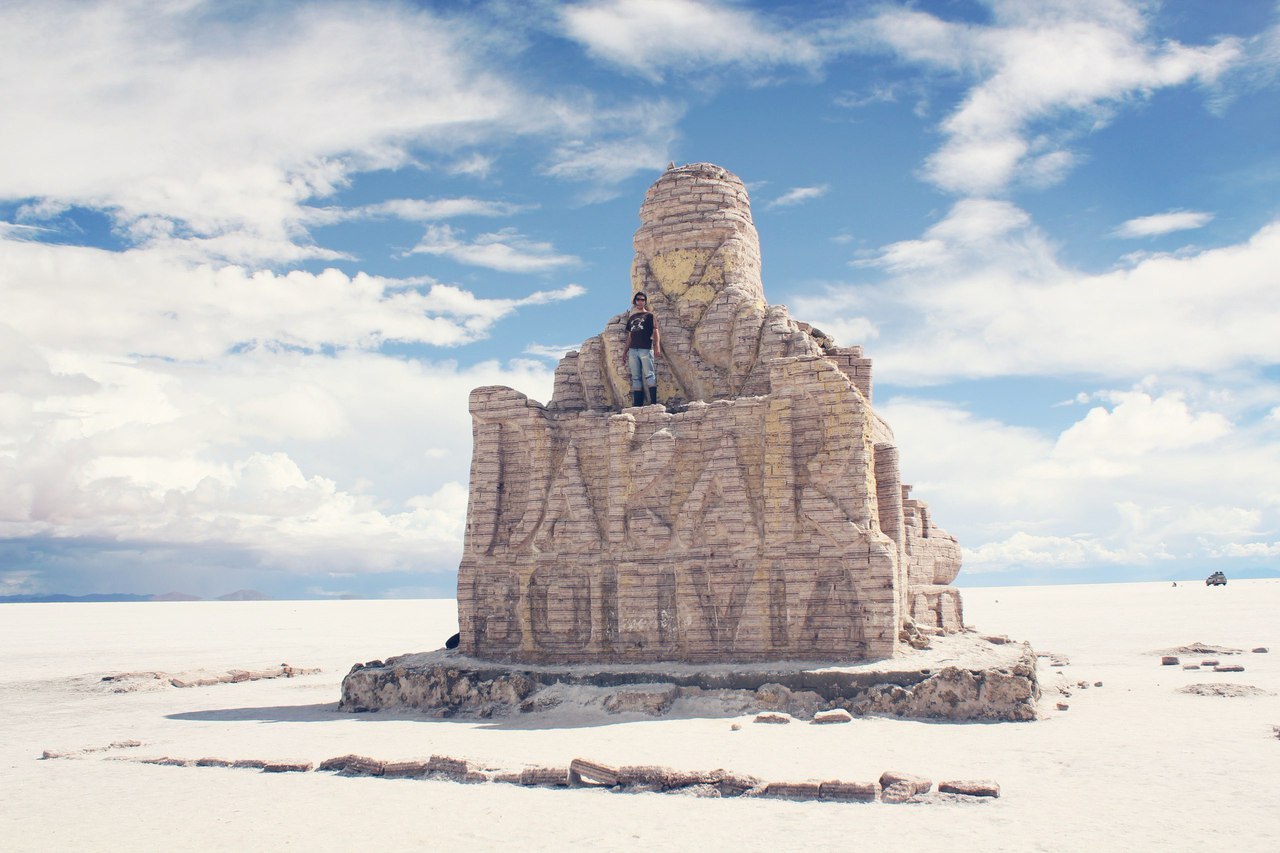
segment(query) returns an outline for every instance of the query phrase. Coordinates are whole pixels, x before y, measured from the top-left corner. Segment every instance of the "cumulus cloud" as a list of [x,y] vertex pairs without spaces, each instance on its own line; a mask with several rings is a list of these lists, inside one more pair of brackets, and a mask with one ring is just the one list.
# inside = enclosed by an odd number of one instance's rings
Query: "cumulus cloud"
[[686,70],[733,64],[741,67],[812,66],[821,60],[821,52],[809,39],[785,27],[779,27],[752,11],[709,0],[598,0],[566,6],[561,12],[565,35],[583,44],[590,54],[652,80],[660,80],[667,70]]
[[1213,219],[1213,215],[1205,212],[1189,211],[1170,211],[1165,213],[1150,215],[1131,219],[1118,226],[1113,233],[1117,236],[1131,238],[1158,236],[1179,231],[1200,228],[1207,224]]
[[[190,262],[152,247],[122,252],[0,239],[0,301],[10,308],[0,320],[0,539],[33,543],[84,540],[148,549],[159,547],[237,549],[262,568],[306,572],[337,565],[351,571],[452,570],[460,553],[469,444],[468,393],[478,385],[505,383],[545,400],[551,391],[550,367],[532,360],[461,367],[451,361],[399,358],[380,351],[386,342],[450,347],[480,339],[516,311],[577,297],[586,291],[576,283],[504,299],[485,299],[455,285],[338,272],[276,272]],[[29,576],[21,584],[42,588]]]
[[806,187],[795,187],[769,202],[767,207],[772,208],[794,206],[824,196],[830,188],[825,184]]
[[1099,402],[1055,435],[976,416],[958,404],[899,396],[877,406],[892,426],[902,452],[904,481],[915,485],[913,495],[930,503],[936,521],[961,539],[967,573],[1001,572],[1031,567],[1084,568],[1098,565],[1143,566],[1167,561],[1256,556],[1266,551],[1266,535],[1280,524],[1280,503],[1271,484],[1280,480],[1280,449],[1262,428],[1237,424],[1207,401],[1179,388],[1145,387],[1086,395]]
[[[51,352],[135,353],[175,359],[213,358],[241,345],[270,344],[314,350],[330,347],[375,347],[388,340],[449,346],[476,340],[487,335],[493,324],[523,305],[578,296],[584,291],[576,285],[514,299],[480,299],[453,286],[405,287],[403,282],[361,273],[351,276],[332,268],[316,274],[297,270],[282,274],[233,266],[192,265],[154,251],[137,250],[117,253],[97,249],[0,240],[0,293],[10,308],[2,321]],[[58,310],[67,303],[78,306],[74,313]]]
[[411,145],[448,145],[496,133],[537,132],[564,115],[485,67],[485,37],[457,18],[442,19],[403,4],[319,4],[245,6],[237,16],[221,17],[216,3],[78,2],[7,3],[0,13],[0,76],[25,82],[0,91],[0,113],[22,119],[23,133],[5,134],[0,143],[0,195],[109,209],[124,224],[145,216],[166,218],[199,237],[241,230],[281,242],[295,237],[302,202],[327,195],[348,181],[353,171],[409,163]]
[[[356,176],[376,170],[412,169],[412,183],[440,175],[484,180],[496,161],[484,148],[524,137],[602,158],[589,175],[550,169],[551,176],[605,182],[630,174],[638,157],[619,157],[621,140],[636,137],[650,146],[643,160],[659,161],[680,111],[541,95],[510,72],[509,44],[471,15],[442,15],[401,2],[219,5],[211,2],[20,0],[0,6],[0,76],[24,82],[0,89],[0,113],[22,133],[0,134],[0,199],[11,203],[14,221],[0,226],[0,539],[23,553],[52,553],[47,543],[93,542],[136,551],[140,566],[159,544],[198,554],[237,553],[233,562],[300,571],[448,570],[456,566],[466,502],[470,388],[506,384],[545,400],[551,392],[551,368],[540,358],[459,366],[430,350],[483,340],[505,317],[585,293],[573,283],[491,299],[424,273],[400,278],[320,268],[352,256],[315,242],[309,228],[355,220],[392,219],[429,224],[420,252],[502,271],[544,273],[579,261],[511,227],[474,236],[440,223],[466,217],[513,217],[532,205],[449,191],[337,204]],[[56,231],[69,238],[81,211],[105,220],[117,251],[40,241]],[[39,578],[10,572],[7,587],[40,588]]]
[[481,153],[474,153],[455,161],[448,166],[448,173],[455,175],[465,175],[480,178],[487,177],[495,162],[495,158]]
[[467,240],[462,232],[447,225],[429,226],[421,241],[410,250],[410,254],[427,254],[447,257],[459,263],[506,272],[544,272],[567,266],[577,265],[581,261],[576,256],[556,253],[553,245],[548,242],[531,240],[512,228],[477,235],[474,239]]
[[1280,556],[1280,542],[1256,542],[1252,543],[1230,543],[1218,549],[1214,555],[1229,558],[1267,558]]
[[470,431],[467,398],[471,388],[487,384],[509,384],[545,401],[551,390],[551,370],[540,362],[484,363],[466,369],[450,362],[407,361],[356,348],[329,354],[257,346],[213,359],[127,358],[64,350],[45,371],[63,383],[44,398],[21,396],[5,408],[5,440],[0,443],[0,535],[7,539],[73,539],[169,546],[212,545],[241,548],[265,568],[313,573],[321,564],[355,572],[409,569],[422,572],[452,570],[460,556]]
[[[591,104],[591,111],[596,118],[591,127],[599,126],[608,130],[570,137],[558,144],[546,159],[542,167],[544,173],[557,178],[608,186],[622,181],[640,171],[660,171],[669,160],[669,152],[678,135],[676,125],[685,113],[684,105],[667,100],[642,102],[626,108],[612,108]],[[597,192],[597,200],[604,197],[604,192]],[[587,97],[588,104],[594,99]]]
[[532,343],[525,347],[524,352],[526,354],[558,361],[567,353],[571,351],[576,351],[581,344],[563,345],[548,345]]
[[1169,255],[1155,254],[1098,274],[1063,266],[1054,245],[1019,207],[1003,201],[964,199],[919,239],[890,244],[859,264],[887,271],[886,281],[857,287],[828,286],[825,292],[790,300],[798,315],[830,317],[832,324],[866,321],[880,331],[876,355],[878,372],[900,383],[932,383],[973,377],[1082,374],[1121,378],[1173,372],[1201,376],[1228,370],[1250,371],[1280,361],[1280,340],[1271,331],[1280,324],[1280,305],[1272,296],[1273,271],[1280,262],[1280,223],[1267,224],[1242,243]]
[[1153,556],[1136,549],[1110,548],[1089,534],[1070,536],[1038,535],[1020,532],[1000,541],[986,543],[964,550],[965,571],[977,574],[1014,571],[1029,568],[1054,568],[1067,569],[1096,565],[1126,566],[1149,562]]
[[1216,412],[1192,412],[1182,392],[1170,392],[1153,399],[1146,391],[1136,390],[1125,392],[1111,392],[1105,396],[1114,405],[1109,409],[1104,406],[1093,407],[1083,418],[1061,434],[1055,447],[1054,457],[1074,462],[1082,459],[1090,466],[1106,463],[1120,464],[1127,470],[1138,470],[1136,461],[1151,452],[1195,447],[1226,436],[1232,429],[1230,420]]
[[1049,0],[1019,3],[993,2],[991,24],[953,23],[914,9],[890,8],[869,19],[864,30],[904,60],[976,80],[957,108],[941,123],[945,144],[924,163],[923,176],[939,187],[956,193],[980,195],[1001,191],[1016,180],[1040,186],[1060,180],[1075,159],[1067,147],[1075,135],[1106,123],[1115,107],[1129,99],[1144,97],[1157,89],[1191,83],[1211,84],[1246,55],[1241,40],[1227,37],[1201,47],[1155,39],[1139,6],[1111,0],[1067,4]]
[[508,217],[529,207],[509,202],[468,197],[433,199],[392,199],[372,204],[348,207],[307,208],[303,210],[303,220],[308,224],[332,224],[345,221],[368,219],[393,218],[407,221],[429,222],[466,216],[489,217]]

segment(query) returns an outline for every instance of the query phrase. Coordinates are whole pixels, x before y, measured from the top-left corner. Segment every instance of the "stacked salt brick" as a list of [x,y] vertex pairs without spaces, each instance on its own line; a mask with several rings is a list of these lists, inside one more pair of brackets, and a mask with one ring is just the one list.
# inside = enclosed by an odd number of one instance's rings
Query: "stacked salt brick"
[[466,539],[458,592],[462,652],[483,658],[531,662],[745,661],[883,658],[897,654],[903,619],[950,630],[959,629],[959,597],[946,585],[960,565],[956,542],[929,522],[924,504],[905,500],[891,429],[871,408],[871,363],[858,347],[838,348],[827,336],[764,301],[758,241],[745,188],[737,177],[709,163],[669,169],[647,193],[635,242],[632,289],[647,291],[662,334],[658,392],[667,406],[630,407],[630,380],[623,366],[624,314],[560,362],[553,398],[545,407],[506,387],[480,387],[471,396],[475,440]]

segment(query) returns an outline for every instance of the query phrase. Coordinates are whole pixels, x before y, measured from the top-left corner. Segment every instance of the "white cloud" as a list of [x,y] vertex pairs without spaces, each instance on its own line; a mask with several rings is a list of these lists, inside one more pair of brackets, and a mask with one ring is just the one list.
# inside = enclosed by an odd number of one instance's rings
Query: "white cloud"
[[495,162],[495,158],[479,153],[475,153],[452,162],[447,169],[449,173],[455,175],[465,175],[483,179],[488,176]]
[[1230,558],[1251,558],[1280,556],[1280,542],[1255,542],[1251,543],[1230,543],[1217,550],[1215,555]]
[[458,560],[470,442],[468,393],[479,384],[509,384],[545,401],[551,390],[551,369],[533,361],[470,366],[386,356],[373,349],[386,340],[447,346],[477,340],[518,309],[576,297],[585,291],[575,284],[507,299],[482,299],[454,285],[418,284],[335,271],[277,273],[186,263],[154,248],[123,252],[0,240],[0,302],[11,307],[0,321],[0,537],[67,540],[83,538],[142,544],[245,549],[262,566],[307,572],[334,565],[351,571],[452,569]]
[[1025,261],[1038,257],[1049,260],[1051,251],[1040,236],[1029,228],[1031,220],[1027,213],[1011,203],[999,200],[973,198],[959,200],[942,220],[928,229],[921,239],[897,242],[883,248],[878,256],[857,262],[858,266],[880,266],[898,273],[931,269],[940,270],[972,264],[981,264],[985,258],[994,257],[1004,260],[1012,255],[1020,255]]
[[[453,364],[409,361],[351,349],[331,355],[261,347],[202,360],[141,359],[66,351],[59,354],[47,372],[64,387],[29,387],[17,398],[28,405],[5,409],[5,440],[0,443],[0,535],[7,537],[89,538],[176,545],[211,543],[248,549],[265,566],[313,573],[321,565],[357,572],[392,569],[451,570],[460,556],[470,439],[467,399],[473,386],[509,384],[545,401],[551,390],[551,369],[531,362],[485,363],[464,370]],[[423,453],[427,436],[435,453]]]
[[825,184],[813,186],[803,187],[795,187],[769,202],[767,207],[772,208],[794,206],[824,196],[830,188]]
[[976,547],[963,549],[965,570],[976,574],[1013,571],[1026,568],[1076,568],[1095,565],[1130,565],[1149,562],[1152,556],[1141,551],[1110,548],[1088,535],[1070,536],[1037,535],[1019,532],[1004,540],[985,543]]
[[892,244],[859,265],[882,267],[891,274],[887,281],[856,287],[829,286],[825,293],[790,301],[798,316],[830,317],[829,324],[870,321],[881,335],[875,354],[878,374],[896,383],[926,383],[976,377],[1085,374],[1116,378],[1172,373],[1197,377],[1227,370],[1248,371],[1280,362],[1280,303],[1274,297],[1274,271],[1280,264],[1280,222],[1268,224],[1243,243],[1170,255],[1148,255],[1129,265],[1093,275],[1062,266],[1053,245],[1019,208],[1006,202],[965,199],[920,239]]
[[1032,157],[1022,164],[1022,178],[1027,185],[1036,188],[1047,188],[1060,183],[1077,163],[1079,157],[1070,151],[1058,150]]
[[523,351],[526,354],[557,361],[570,351],[577,351],[581,344],[576,343],[571,345],[547,345],[532,343],[525,347]]
[[674,138],[674,132],[664,139],[628,139],[592,142],[574,141],[563,144],[553,152],[551,160],[544,170],[546,174],[565,179],[596,183],[615,184],[640,171],[659,171],[666,162],[670,143]]
[[[36,206],[81,205],[107,211],[124,227],[142,218],[168,220],[176,234],[207,238],[238,234],[283,248],[303,236],[304,202],[329,195],[358,171],[411,164],[411,149],[449,149],[472,141],[585,126],[569,105],[552,103],[491,71],[490,39],[459,17],[441,18],[401,3],[250,4],[225,17],[222,5],[208,2],[159,3],[136,0],[79,3],[66,0],[41,0],[0,6],[0,77],[24,82],[0,89],[0,112],[24,131],[0,135],[0,198],[31,198]],[[468,170],[483,173],[483,162],[471,157]]]
[[428,222],[465,216],[496,217],[508,217],[529,207],[509,202],[466,197],[432,199],[391,199],[373,204],[345,208],[339,207],[305,208],[303,212],[304,220],[309,224],[331,224],[339,222],[363,219],[394,218],[407,221]]
[[68,210],[70,206],[65,203],[49,199],[43,199],[36,202],[23,204],[16,211],[15,218],[22,222],[37,221],[48,221],[58,216]]
[[1041,187],[1061,179],[1075,159],[1065,147],[1078,132],[1063,121],[1084,119],[1092,130],[1108,121],[1110,111],[1127,99],[1144,96],[1157,89],[1195,82],[1210,84],[1245,55],[1239,39],[1224,38],[1204,47],[1191,47],[1168,41],[1156,43],[1138,6],[1113,0],[1073,3],[1039,0],[1035,2],[993,2],[991,25],[950,23],[923,12],[893,7],[869,20],[864,31],[896,51],[902,59],[977,79],[959,106],[941,124],[947,141],[925,162],[924,177],[943,189],[964,194],[991,194],[1019,180]]
[[[589,108],[594,116],[589,135],[574,136],[557,145],[543,164],[542,172],[561,179],[604,185],[616,184],[641,171],[660,172],[670,160],[669,152],[678,135],[676,125],[684,115],[685,106],[665,99],[637,104],[627,108],[607,108],[592,104]],[[597,193],[595,200],[601,200],[603,193]]]
[[[237,346],[274,344],[314,350],[326,347],[374,347],[387,340],[450,346],[486,337],[494,323],[522,306],[548,300],[573,298],[585,291],[576,285],[514,299],[479,299],[451,285],[435,284],[423,290],[395,280],[361,274],[349,276],[332,268],[319,273],[251,271],[235,266],[194,265],[152,249],[115,253],[96,249],[0,240],[0,294],[8,308],[2,321],[49,353],[72,351],[117,354],[136,353],[174,359],[213,358]],[[71,303],[76,311],[60,310]]]
[[1117,236],[1132,238],[1158,236],[1174,232],[1199,228],[1207,224],[1213,219],[1213,215],[1205,212],[1189,211],[1170,211],[1164,213],[1145,216],[1128,220],[1117,227],[1113,233]]
[[531,240],[512,228],[481,234],[467,242],[461,232],[447,225],[430,226],[420,241],[409,253],[445,256],[459,263],[506,272],[544,272],[581,263],[576,256],[556,253],[553,245],[547,242]]
[[918,101],[923,97],[923,93],[918,86],[910,88],[904,83],[873,84],[865,91],[851,91],[843,93],[835,98],[833,103],[840,107],[850,109],[857,109],[883,103],[896,103],[904,96],[909,94]]
[[1010,233],[1026,227],[1030,222],[1030,216],[1014,205],[1000,200],[980,199],[965,199],[956,203],[946,217],[926,232],[929,237],[944,240],[957,245],[989,244]]
[[1173,560],[1258,556],[1262,547],[1250,542],[1280,527],[1280,447],[1264,426],[1239,426],[1181,388],[1155,389],[1149,387],[1087,395],[1104,401],[1055,435],[978,416],[955,404],[899,397],[876,405],[893,429],[903,457],[903,481],[915,485],[913,496],[929,502],[936,523],[958,536],[965,551],[965,572],[1002,572],[1023,567],[1085,568],[1097,565],[1138,566]]
[[1055,447],[1054,457],[1078,462],[1082,460],[1091,466],[1104,462],[1118,463],[1134,470],[1141,457],[1154,451],[1190,448],[1223,438],[1233,428],[1227,418],[1215,412],[1191,412],[1184,394],[1173,391],[1156,398],[1143,391],[1127,391],[1108,394],[1112,407],[1098,406],[1091,408],[1085,417],[1061,434]]
[[42,233],[49,233],[52,229],[32,225],[0,221],[0,239],[9,240],[35,239]]
[[815,66],[821,58],[820,51],[806,38],[762,18],[756,12],[709,0],[597,0],[567,6],[560,12],[566,35],[584,45],[590,54],[656,81],[668,70],[681,71],[723,65],[737,65],[749,67]]
[[[508,42],[463,15],[440,16],[403,2],[220,5],[209,0],[19,0],[0,5],[0,77],[22,83],[0,88],[0,116],[23,132],[0,134],[0,199],[16,203],[15,223],[0,223],[0,538],[109,539],[143,554],[154,544],[244,551],[232,560],[300,571],[448,570],[456,566],[465,511],[470,441],[469,390],[504,383],[546,400],[551,392],[551,367],[535,358],[467,366],[427,358],[425,347],[462,345],[486,338],[505,317],[585,293],[577,283],[492,300],[421,274],[409,278],[286,269],[305,261],[350,259],[314,241],[307,228],[359,218],[435,223],[464,216],[509,217],[529,206],[465,194],[377,200],[347,209],[326,206],[362,172],[407,168],[415,181],[435,173],[484,179],[496,161],[483,148],[535,137],[600,158],[592,172],[574,175],[566,163],[552,175],[603,183],[634,172],[638,156],[621,156],[624,140],[639,139],[656,165],[681,111],[663,104],[581,103],[569,96],[545,97],[509,74]],[[433,247],[469,263],[510,271],[547,271],[579,260],[509,228],[472,238],[439,226]],[[26,237],[76,227],[67,212],[75,206],[103,215],[125,252],[33,242]],[[26,588],[34,581],[11,574],[4,583]]]

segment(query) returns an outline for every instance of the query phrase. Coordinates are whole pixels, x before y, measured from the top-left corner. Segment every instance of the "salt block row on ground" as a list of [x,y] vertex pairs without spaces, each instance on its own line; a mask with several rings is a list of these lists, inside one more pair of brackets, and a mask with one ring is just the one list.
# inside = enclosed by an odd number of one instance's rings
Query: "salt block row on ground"
[[[351,754],[327,759],[317,766],[311,762],[246,759],[154,757],[117,759],[161,766],[254,769],[269,773],[324,771],[349,776],[446,781],[468,784],[500,783],[549,788],[597,788],[617,793],[674,793],[709,798],[736,797],[847,802],[921,803],[959,798],[999,798],[1000,786],[992,780],[955,780],[939,782],[935,795],[931,778],[894,771],[886,771],[876,781],[862,782],[838,780],[812,781],[768,781],[722,769],[707,771],[686,771],[657,765],[613,766],[582,758],[575,758],[566,766],[534,766],[511,772],[477,766],[465,759],[435,754],[424,760],[387,761]],[[70,754],[45,751],[44,759],[74,757]]]
[[115,692],[129,692],[150,686],[167,684],[176,688],[190,688],[284,678],[320,673],[320,668],[302,668],[283,663],[278,666],[262,670],[231,669],[221,672],[199,670],[175,673],[160,671],[150,671],[115,673],[101,677],[101,683],[115,687]]

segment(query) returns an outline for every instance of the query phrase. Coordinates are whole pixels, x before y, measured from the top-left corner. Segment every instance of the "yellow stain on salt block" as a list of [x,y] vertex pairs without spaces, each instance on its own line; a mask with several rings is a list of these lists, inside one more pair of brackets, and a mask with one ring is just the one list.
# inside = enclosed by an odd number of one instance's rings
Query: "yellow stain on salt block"
[[709,252],[705,250],[692,250],[678,249],[656,255],[649,259],[649,269],[664,293],[673,298],[677,298],[683,295],[689,287],[695,270],[707,260]]

